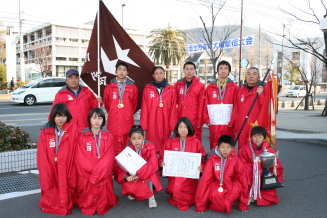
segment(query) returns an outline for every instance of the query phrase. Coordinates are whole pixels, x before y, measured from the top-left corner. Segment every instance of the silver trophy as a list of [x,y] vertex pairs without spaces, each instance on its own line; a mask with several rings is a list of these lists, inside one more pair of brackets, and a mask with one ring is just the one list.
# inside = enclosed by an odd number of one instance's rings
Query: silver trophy
[[261,184],[261,190],[264,190],[276,188],[280,187],[281,185],[278,180],[277,176],[269,171],[270,168],[274,166],[275,167],[276,154],[272,153],[271,153],[265,148],[261,154],[260,155],[261,164],[264,172],[269,172],[268,174],[264,175],[264,173],[263,174]]

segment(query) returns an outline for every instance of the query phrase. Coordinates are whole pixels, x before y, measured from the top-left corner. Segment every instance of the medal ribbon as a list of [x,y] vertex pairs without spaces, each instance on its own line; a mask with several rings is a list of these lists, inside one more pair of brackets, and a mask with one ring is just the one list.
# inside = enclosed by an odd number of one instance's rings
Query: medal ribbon
[[186,96],[188,90],[186,81],[185,80],[184,93],[184,98],[185,100]]
[[250,190],[249,197],[255,199],[253,200],[257,200],[258,196],[261,200],[261,194],[260,190],[261,182],[259,176],[259,162],[260,158],[257,156],[256,156],[252,146],[251,141],[249,143],[253,157],[254,164],[253,165],[253,179],[252,186]]
[[119,98],[120,102],[123,102],[123,96],[125,89],[126,85],[126,81],[128,80],[123,81],[125,82],[121,82],[117,81],[118,89]]
[[185,151],[186,138],[185,140],[181,140],[180,138],[180,144],[181,142],[180,146],[181,145],[180,149],[182,150],[180,151]]
[[57,155],[59,150],[59,145],[63,135],[64,135],[64,131],[61,129],[60,131],[56,125],[55,130],[55,134],[56,138],[55,145],[55,155]]
[[96,150],[95,152],[98,158],[100,158],[100,152],[101,136],[101,131],[100,129],[98,134],[93,133],[93,131],[91,130],[93,134],[96,145]]
[[144,146],[144,141],[143,141],[141,149],[139,149],[135,147],[136,153],[140,156],[142,156],[142,150]]
[[220,187],[224,186],[223,185],[224,175],[224,170],[227,159],[228,158],[225,158],[221,157],[221,162],[220,177]]
[[183,140],[180,139],[180,147],[181,145],[180,149],[183,153],[185,149],[186,140],[187,139]]
[[162,87],[163,88],[158,88],[156,87],[157,90],[159,95],[160,102],[162,103],[162,95],[164,88]]
[[218,96],[217,100],[224,100],[224,97],[227,84],[227,81],[223,83],[223,87],[221,88],[220,82],[218,79],[217,83],[218,89]]

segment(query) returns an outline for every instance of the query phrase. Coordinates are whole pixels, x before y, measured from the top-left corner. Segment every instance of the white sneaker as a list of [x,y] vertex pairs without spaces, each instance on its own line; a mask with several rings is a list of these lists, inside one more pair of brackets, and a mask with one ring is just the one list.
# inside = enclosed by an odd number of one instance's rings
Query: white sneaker
[[128,195],[128,199],[132,201],[133,200],[135,200],[135,198],[134,198],[130,195]]
[[147,200],[149,200],[149,208],[156,208],[157,206],[156,200],[155,199],[153,195],[152,197],[151,197]]

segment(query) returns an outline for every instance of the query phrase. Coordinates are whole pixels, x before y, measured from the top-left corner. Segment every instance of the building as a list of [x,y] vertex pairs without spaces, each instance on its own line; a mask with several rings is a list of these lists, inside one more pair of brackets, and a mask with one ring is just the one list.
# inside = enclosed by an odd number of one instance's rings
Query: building
[[[81,72],[89,42],[93,26],[93,21],[79,26],[70,26],[60,23],[52,22],[35,28],[25,33],[23,37],[23,43],[24,49],[26,81],[46,76],[63,77],[68,69],[76,69]],[[125,30],[147,55],[149,51],[149,43],[151,39],[147,37],[150,33],[133,30]],[[18,41],[16,46],[17,72],[19,72],[20,64],[20,46]],[[20,79],[19,73],[18,74],[18,79]]]
[[[277,54],[277,60],[274,64],[274,69],[277,69],[278,74],[283,85],[288,85],[291,83],[286,78],[285,74],[290,74],[288,69],[292,66],[299,66],[301,70],[309,81],[313,80],[314,83],[321,83],[327,80],[327,74],[325,64],[318,59],[310,53],[303,50],[294,48],[291,42],[283,40],[285,42],[276,41],[274,46],[274,50]],[[304,39],[298,40],[294,40],[293,43],[297,46],[307,49],[310,46],[307,46],[309,41],[313,48],[320,54],[324,54],[324,40],[321,36],[316,38]],[[299,84],[303,79],[300,74],[299,76]],[[313,77],[315,73],[315,79]]]

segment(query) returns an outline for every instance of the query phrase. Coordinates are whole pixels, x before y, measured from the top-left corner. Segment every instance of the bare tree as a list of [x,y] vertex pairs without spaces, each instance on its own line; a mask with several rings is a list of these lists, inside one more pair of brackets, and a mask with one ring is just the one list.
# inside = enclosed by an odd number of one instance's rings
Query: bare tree
[[[6,31],[5,30],[1,30],[0,28],[0,62],[3,63],[4,63],[4,62],[6,58],[5,40]],[[3,27],[3,25],[1,21],[0,23],[0,27]]]
[[36,71],[41,73],[42,75],[42,77],[46,77],[47,73],[50,73],[52,68],[52,51],[51,46],[42,46],[42,44],[38,44],[35,49],[32,50],[31,53],[33,59],[37,70]]
[[[317,59],[321,61],[327,66],[327,56],[318,50],[325,44],[325,51],[327,51],[327,32],[324,32],[324,41],[319,39],[319,37],[307,37],[303,38],[299,36],[298,32],[291,31],[290,24],[287,29],[285,34],[280,34],[272,32],[265,30],[265,31],[276,35],[281,37],[289,43],[289,45],[283,45],[279,43],[273,43],[276,45],[287,47],[289,48],[301,50],[316,57]],[[317,7],[315,10],[309,0],[307,0],[307,4],[305,7],[301,8],[292,4],[290,7],[279,7],[280,11],[291,17],[291,18],[301,22],[306,23],[312,24],[317,26],[317,29],[319,29],[320,21],[319,17],[322,18],[327,18],[327,8],[323,0],[320,0],[321,6],[324,10],[324,14],[319,15],[315,14],[318,9]],[[303,29],[302,33],[305,33],[307,31]]]
[[196,43],[200,40],[202,40],[209,46],[206,46],[205,51],[209,57],[212,63],[213,67],[212,69],[215,80],[217,75],[215,73],[216,69],[216,64],[220,59],[223,54],[228,52],[232,49],[227,49],[223,47],[219,46],[213,46],[214,41],[219,41],[221,42],[227,40],[231,35],[233,33],[239,29],[239,25],[230,25],[216,26],[217,17],[220,11],[222,10],[226,3],[226,0],[221,0],[217,1],[211,0],[203,0],[202,3],[203,6],[207,7],[210,12],[211,17],[210,24],[206,24],[201,15],[200,18],[203,27],[195,29],[194,33],[188,36],[190,41]]
[[[296,63],[287,58],[288,61],[293,68],[297,70],[300,74],[303,82],[306,88],[306,94],[298,105],[295,110],[299,109],[298,108],[302,103],[304,100],[304,110],[309,110],[309,98],[311,98],[311,104],[314,111],[313,99],[312,95],[312,91],[311,91],[315,80],[316,80],[317,71],[314,71],[314,68],[308,69],[311,71],[310,74],[307,73],[306,67]],[[310,75],[310,78],[307,76]]]

